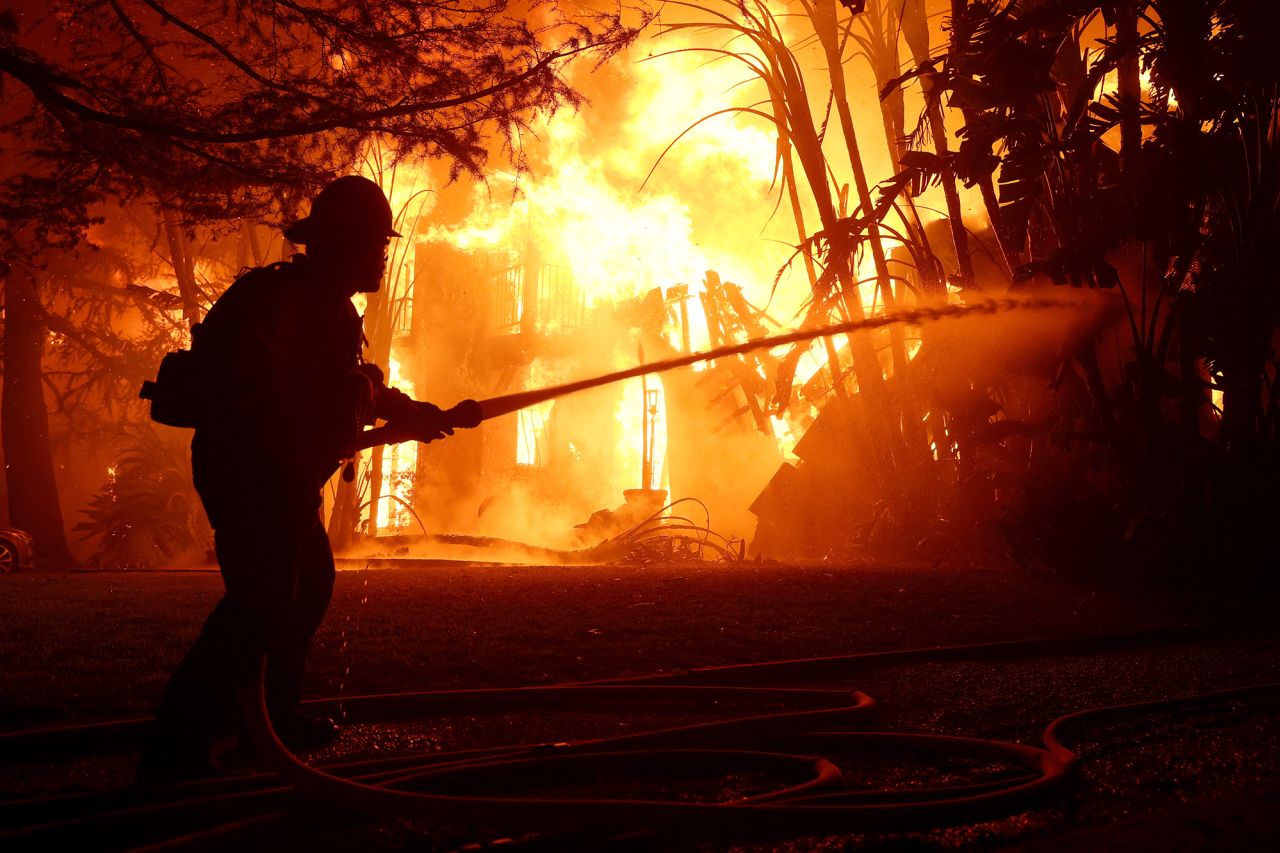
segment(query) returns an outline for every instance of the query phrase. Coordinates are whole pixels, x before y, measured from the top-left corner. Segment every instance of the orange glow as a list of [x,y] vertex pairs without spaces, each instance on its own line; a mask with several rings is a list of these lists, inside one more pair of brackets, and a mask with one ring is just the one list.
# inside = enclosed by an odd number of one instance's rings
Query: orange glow
[[[496,304],[482,334],[502,336],[501,346],[522,353],[502,378],[478,370],[472,394],[486,394],[497,380],[505,391],[537,388],[636,365],[638,345],[659,350],[650,357],[705,349],[796,326],[809,312],[810,282],[796,250],[796,224],[780,185],[778,128],[758,115],[724,112],[734,105],[769,111],[767,90],[743,63],[698,53],[718,37],[691,29],[644,41],[598,76],[570,74],[591,100],[581,109],[535,120],[527,170],[494,171],[448,203],[462,220],[424,218],[414,233],[414,250],[446,248],[475,257],[474,269],[493,278]],[[783,349],[770,358],[698,364],[679,381],[651,379],[621,384],[589,404],[549,402],[519,412],[493,436],[506,461],[528,484],[562,469],[598,479],[617,498],[625,489],[683,487],[668,464],[687,465],[678,450],[669,464],[666,405],[705,406],[706,412],[672,414],[671,421],[712,435],[723,429],[757,454],[762,434],[769,459],[789,458],[821,403],[797,398],[778,415],[769,409]],[[829,380],[814,381],[826,367],[829,348],[816,341],[796,363],[792,388],[830,394]],[[869,252],[862,252],[853,271],[863,312],[873,314],[885,310]],[[829,176],[841,215],[849,215],[847,160],[833,124]],[[427,175],[401,162],[392,204],[407,205]],[[809,45],[797,49],[817,93],[825,94],[825,59]],[[821,223],[801,173],[799,199],[810,234]],[[507,486],[485,483],[487,506],[501,506]],[[391,501],[380,502],[377,527],[395,523]],[[812,323],[848,319],[834,308],[829,316],[810,315]],[[831,343],[849,361],[848,341],[842,338]],[[804,44],[808,25],[799,24],[793,41]],[[816,94],[811,108],[821,117],[824,98]],[[730,48],[753,55],[749,39]],[[891,366],[891,353],[880,343],[882,364]],[[393,493],[388,464],[382,493]],[[791,29],[791,16],[779,11],[780,26]],[[593,448],[591,436],[612,436]],[[599,350],[583,355],[582,341]]]
[[[588,305],[617,301],[682,282],[696,288],[709,268],[749,287],[766,302],[773,277],[789,255],[788,248],[735,231],[742,221],[726,210],[720,234],[714,222],[694,222],[699,179],[714,169],[742,178],[745,191],[757,193],[762,204],[768,203],[777,146],[770,127],[744,119],[716,119],[689,134],[669,152],[646,187],[645,178],[666,147],[689,126],[726,105],[726,93],[741,81],[742,70],[725,63],[708,66],[695,54],[635,63],[627,69],[636,78],[619,124],[607,141],[596,138],[585,114],[558,114],[537,128],[546,145],[546,165],[523,175],[499,174],[490,178],[491,186],[477,187],[474,214],[459,227],[426,229],[423,240],[445,241],[462,250],[515,248],[531,237],[544,261],[569,268],[584,291]],[[704,244],[708,233],[734,244],[733,253],[709,252]],[[678,49],[689,44],[672,39],[663,42],[663,49]]]
[[[380,498],[376,508],[376,527],[380,533],[406,532],[416,524],[409,509],[413,502],[419,444],[410,441],[385,447],[382,458]],[[390,360],[387,379],[388,386],[400,389],[411,396],[416,396],[413,383],[403,375],[400,361],[393,355]]]
[[[545,162],[525,174],[499,173],[474,190],[472,216],[452,227],[428,226],[420,233],[420,242],[444,242],[461,251],[505,252],[517,264],[526,245],[535,246],[540,263],[567,270],[587,309],[620,302],[680,284],[687,286],[683,317],[677,302],[668,302],[664,337],[674,350],[712,347],[702,299],[706,270],[716,270],[724,280],[738,282],[752,304],[769,305],[775,277],[792,252],[785,243],[760,237],[772,196],[777,145],[772,126],[751,118],[718,117],[691,131],[663,157],[666,147],[693,124],[738,99],[743,69],[731,63],[708,64],[696,53],[636,62],[626,70],[634,78],[617,127],[603,140],[584,114],[559,114],[536,128],[546,147]],[[641,384],[624,385],[615,404],[614,492],[640,486],[644,428]],[[518,415],[516,464],[534,465],[551,424],[551,404]],[[729,175],[760,204],[748,220],[743,210],[716,209],[705,196],[708,175]],[[649,384],[658,396],[651,479],[656,489],[665,483],[666,426],[664,389],[658,379]],[[635,364],[635,341],[619,341],[616,350],[591,367],[596,370],[621,368]],[[661,50],[679,50],[693,44],[689,39],[663,39]],[[555,323],[539,316],[539,331],[555,332]],[[531,370],[524,387],[540,387],[538,373]],[[787,311],[797,310],[805,292],[788,293],[796,302]],[[662,158],[651,178],[647,172]]]
[[[624,490],[640,488],[644,481],[644,467],[643,450],[645,443],[646,409],[651,409],[652,424],[650,428],[654,443],[651,453],[650,489],[669,489],[669,478],[667,468],[667,433],[665,391],[658,377],[650,376],[644,380],[634,379],[622,383],[621,392],[614,409],[616,427],[614,464],[612,490],[620,496]],[[646,406],[645,385],[651,396]]]
[[[546,465],[549,461],[548,443],[552,416],[556,401],[550,400],[521,410],[516,413],[517,427],[516,464],[524,466]],[[564,381],[563,377],[540,359],[534,359],[529,368],[529,374],[525,384],[529,387],[540,387]]]

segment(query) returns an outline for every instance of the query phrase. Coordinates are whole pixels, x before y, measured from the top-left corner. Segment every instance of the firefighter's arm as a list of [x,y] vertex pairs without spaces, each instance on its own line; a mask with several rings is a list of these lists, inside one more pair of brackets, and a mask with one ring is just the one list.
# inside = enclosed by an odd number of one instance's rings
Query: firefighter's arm
[[365,431],[359,437],[359,449],[385,444],[392,444],[407,441],[430,442],[452,434],[455,428],[474,428],[482,421],[479,405],[473,400],[466,400],[447,410],[428,402],[417,401],[398,389],[386,386],[382,370],[373,364],[363,364],[356,369],[368,379],[374,390],[371,422],[381,420],[386,422],[384,426]]

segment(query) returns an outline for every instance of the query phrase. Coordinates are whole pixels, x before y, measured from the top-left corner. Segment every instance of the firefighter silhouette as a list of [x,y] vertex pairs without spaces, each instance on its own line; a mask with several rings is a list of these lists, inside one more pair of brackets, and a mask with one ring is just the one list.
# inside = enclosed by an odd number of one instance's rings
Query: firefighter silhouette
[[[263,654],[267,656],[266,695],[270,717],[283,742],[295,751],[318,747],[336,738],[335,722],[299,710],[302,676],[309,645],[329,605],[335,577],[334,560],[320,515],[322,486],[359,444],[362,427],[381,417],[403,437],[431,440],[478,422],[477,405],[470,400],[448,413],[384,386],[380,370],[363,363],[362,320],[350,300],[356,292],[377,292],[384,274],[390,238],[397,236],[391,208],[379,185],[356,175],[330,182],[314,200],[309,215],[287,228],[284,235],[307,249],[290,261],[250,270],[234,281],[194,332],[185,375],[177,380],[177,396],[191,401],[184,425],[195,425],[192,447],[193,479],[215,534],[215,551],[226,590],[194,644],[173,673],[140,759],[137,776],[141,784],[169,783],[216,773],[209,747],[216,737],[238,734],[237,694],[254,677]],[[152,389],[165,398],[164,366]]]

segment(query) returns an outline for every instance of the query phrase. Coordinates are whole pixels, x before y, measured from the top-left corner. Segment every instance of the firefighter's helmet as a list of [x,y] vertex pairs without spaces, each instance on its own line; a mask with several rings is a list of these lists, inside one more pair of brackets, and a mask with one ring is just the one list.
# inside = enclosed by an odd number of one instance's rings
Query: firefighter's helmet
[[359,239],[363,238],[378,239],[402,236],[393,228],[393,213],[387,198],[378,184],[362,176],[349,175],[334,180],[321,190],[313,202],[309,215],[287,227],[283,233],[292,242],[305,245],[332,240]]

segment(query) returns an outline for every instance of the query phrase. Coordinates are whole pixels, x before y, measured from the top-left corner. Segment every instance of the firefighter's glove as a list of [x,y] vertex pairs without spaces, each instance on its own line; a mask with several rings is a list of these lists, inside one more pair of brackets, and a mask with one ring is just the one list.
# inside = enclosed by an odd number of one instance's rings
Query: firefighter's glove
[[448,413],[429,402],[409,401],[409,406],[388,419],[387,426],[394,435],[406,434],[408,440],[414,440],[425,443],[437,440],[453,434],[453,426]]
[[451,426],[458,428],[475,428],[483,421],[483,414],[480,404],[471,398],[462,401],[444,413],[449,419]]
[[448,410],[442,410],[430,403],[411,401],[411,409],[400,412],[387,420],[386,428],[389,443],[412,440],[425,443],[433,441],[452,435],[455,428],[472,428],[479,425],[482,419],[482,410],[475,400],[465,400]]
[[426,443],[440,439],[452,434],[452,429],[445,424],[435,419],[417,417],[419,418],[398,418],[387,422],[383,428],[386,444],[395,444],[408,441],[413,441]]
[[415,417],[421,404],[399,389],[384,386],[377,389],[375,405],[377,417],[386,421],[411,419]]

